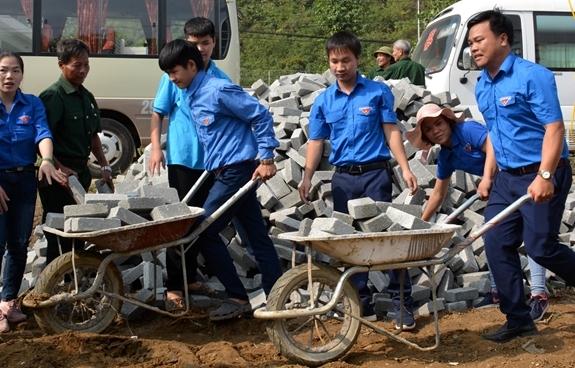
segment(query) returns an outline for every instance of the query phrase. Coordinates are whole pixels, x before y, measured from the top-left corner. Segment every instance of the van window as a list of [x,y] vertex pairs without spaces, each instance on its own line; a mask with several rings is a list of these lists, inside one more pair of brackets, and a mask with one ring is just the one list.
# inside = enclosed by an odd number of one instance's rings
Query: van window
[[[519,57],[523,57],[522,31],[521,20],[519,16],[511,14],[505,14],[512,22],[514,30],[514,40],[513,44],[511,48],[514,54]],[[469,30],[467,30],[461,44],[461,49],[459,50],[459,54],[458,58],[457,65],[460,70],[463,70],[463,50],[469,46],[468,42],[469,34]]]
[[549,14],[535,13],[535,40],[536,62],[552,70],[562,71],[575,70],[575,20],[570,13],[558,14]]
[[2,0],[0,3],[0,50],[11,50],[21,53],[32,52],[32,25],[34,20],[34,16],[32,6],[32,1]]
[[420,39],[420,43],[424,42],[423,46],[419,45],[417,46],[413,55],[413,60],[419,63],[425,67],[428,74],[441,71],[446,65],[452,49],[453,39],[460,23],[460,15],[455,15],[444,19],[426,28]]

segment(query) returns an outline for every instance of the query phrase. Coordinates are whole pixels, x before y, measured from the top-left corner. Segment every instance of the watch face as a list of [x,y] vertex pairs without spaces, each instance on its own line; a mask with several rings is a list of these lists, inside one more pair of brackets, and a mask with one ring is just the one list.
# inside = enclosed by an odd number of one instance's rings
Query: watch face
[[543,170],[542,169],[541,174],[542,178],[547,180],[548,179],[552,176],[551,175],[549,171]]

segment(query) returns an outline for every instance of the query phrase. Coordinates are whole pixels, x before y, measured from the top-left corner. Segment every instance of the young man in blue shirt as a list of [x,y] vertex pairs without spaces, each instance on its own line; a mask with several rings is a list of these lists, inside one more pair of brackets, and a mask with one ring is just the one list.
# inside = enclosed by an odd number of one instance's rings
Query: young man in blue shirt
[[[421,218],[425,221],[429,221],[445,199],[449,188],[452,174],[456,170],[460,170],[483,177],[477,191],[485,201],[488,197],[497,168],[492,147],[488,134],[486,126],[472,120],[464,121],[463,114],[456,115],[450,108],[442,108],[434,104],[426,104],[417,112],[417,123],[415,128],[405,133],[406,137],[414,147],[424,150],[429,150],[434,144],[439,144],[441,148],[437,162],[437,180]],[[545,283],[546,270],[527,256],[531,273],[531,297],[528,303],[531,308],[531,316],[534,321],[540,321],[549,308]],[[487,293],[484,299],[473,306],[477,309],[498,306],[500,297],[490,266],[491,292]],[[486,161],[488,168],[493,171],[485,172]]]
[[[412,193],[417,189],[417,181],[410,170],[404,148],[400,130],[397,126],[397,116],[393,109],[394,97],[387,85],[364,78],[357,71],[360,61],[361,45],[357,37],[346,31],[336,33],[326,41],[326,49],[331,71],[338,80],[316,99],[310,114],[310,134],[308,144],[304,177],[300,189],[300,196],[304,202],[309,203],[308,196],[311,186],[311,180],[320,161],[325,139],[330,138],[331,150],[329,161],[336,168],[332,181],[332,189],[335,211],[348,213],[347,201],[368,196],[376,201],[391,201],[392,183],[390,166],[388,161],[391,157],[390,148],[402,170],[404,178]],[[363,307],[363,317],[369,321],[376,321],[375,311],[371,303],[371,293],[367,285],[368,273],[361,273],[351,277],[361,296]],[[411,284],[409,276],[405,271],[405,291],[403,329],[407,330],[416,328],[412,310]],[[394,270],[389,272],[390,278],[389,292],[393,294],[393,301],[396,308],[396,327],[400,329],[399,271]]]
[[511,20],[498,11],[487,11],[479,14],[468,23],[470,50],[479,67],[483,69],[477,83],[475,93],[479,108],[486,122],[498,167],[500,171],[494,179],[488,203],[484,213],[486,222],[490,220],[507,206],[526,193],[532,194],[533,201],[525,204],[484,236],[488,258],[500,295],[500,310],[507,315],[507,322],[495,332],[482,335],[484,339],[502,343],[517,337],[537,334],[537,329],[530,315],[530,309],[523,299],[522,269],[516,249],[523,243],[527,252],[534,261],[558,275],[570,285],[575,286],[575,252],[558,242],[558,235],[565,203],[572,181],[572,172],[568,157],[564,126],[553,73],[544,67],[515,56],[512,51],[514,32]]
[[[249,181],[258,177],[264,182],[274,176],[277,170],[273,158],[274,148],[279,146],[273,127],[273,120],[268,110],[240,87],[231,83],[208,74],[204,71],[202,57],[195,45],[183,40],[176,40],[167,44],[159,55],[159,65],[179,88],[186,89],[184,101],[189,105],[191,118],[195,125],[199,139],[204,149],[204,162],[206,169],[215,174],[215,181],[203,206],[206,212],[196,223],[200,223],[204,218],[212,214]],[[282,272],[277,254],[264,224],[259,203],[256,197],[256,187],[249,191],[199,235],[194,247],[198,247],[216,276],[225,287],[228,299],[224,300],[221,307],[210,313],[210,320],[220,320],[233,318],[251,309],[246,291],[237,273],[232,260],[219,234],[235,216],[244,229],[261,273],[264,292],[268,294]],[[255,160],[259,154],[259,165]]]
[[[203,149],[200,145],[195,128],[190,118],[189,107],[185,100],[185,93],[171,82],[168,75],[164,74],[161,79],[154,102],[154,109],[151,120],[151,137],[152,151],[148,166],[151,175],[160,174],[161,168],[166,168],[166,160],[168,167],[168,177],[169,185],[177,190],[180,200],[184,198],[187,193],[204,172],[204,156]],[[184,26],[184,32],[186,40],[196,45],[201,53],[206,73],[231,82],[230,78],[221,70],[217,67],[211,57],[216,42],[214,25],[210,20],[202,17],[196,17],[187,21]],[[166,261],[168,274],[166,283],[167,293],[167,308],[176,313],[183,310],[182,296],[183,286],[183,278],[179,254],[175,248],[168,248]],[[198,248],[193,248],[186,252],[186,263],[189,292],[197,294],[212,295],[216,292],[205,284],[196,279]],[[210,175],[188,204],[198,207],[202,207],[214,182],[214,176]],[[162,123],[164,116],[169,116],[165,158],[161,148],[160,138],[162,129]]]

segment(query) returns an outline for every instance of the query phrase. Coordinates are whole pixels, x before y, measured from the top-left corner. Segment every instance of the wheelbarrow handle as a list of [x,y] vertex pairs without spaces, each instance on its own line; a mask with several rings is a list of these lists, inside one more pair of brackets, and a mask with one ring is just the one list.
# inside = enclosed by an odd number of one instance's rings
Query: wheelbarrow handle
[[467,200],[446,218],[442,222],[442,224],[449,224],[453,222],[456,219],[466,210],[478,199],[480,198],[480,194],[475,194]]
[[451,248],[446,254],[441,257],[441,263],[443,263],[435,272],[437,273],[444,269],[449,261],[457,254],[502,221],[524,204],[527,202],[532,200],[532,196],[529,193],[524,195],[511,204],[502,211],[471,234],[465,239]]
[[226,211],[240,198],[245,194],[257,183],[260,178],[258,177],[251,180],[238,190],[237,192],[212,214],[204,219],[193,232],[186,237],[190,239],[195,241],[201,232],[209,226],[217,219]]
[[181,201],[182,203],[186,203],[186,205],[195,194],[199,188],[205,181],[209,175],[209,171],[205,170],[200,177],[194,184],[192,187]]

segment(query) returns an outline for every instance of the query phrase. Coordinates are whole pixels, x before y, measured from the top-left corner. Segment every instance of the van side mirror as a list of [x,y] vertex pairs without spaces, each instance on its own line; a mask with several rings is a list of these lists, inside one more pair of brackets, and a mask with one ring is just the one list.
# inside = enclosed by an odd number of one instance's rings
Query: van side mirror
[[479,69],[474,59],[471,54],[470,49],[471,48],[467,47],[463,50],[463,68],[466,70],[475,70]]

